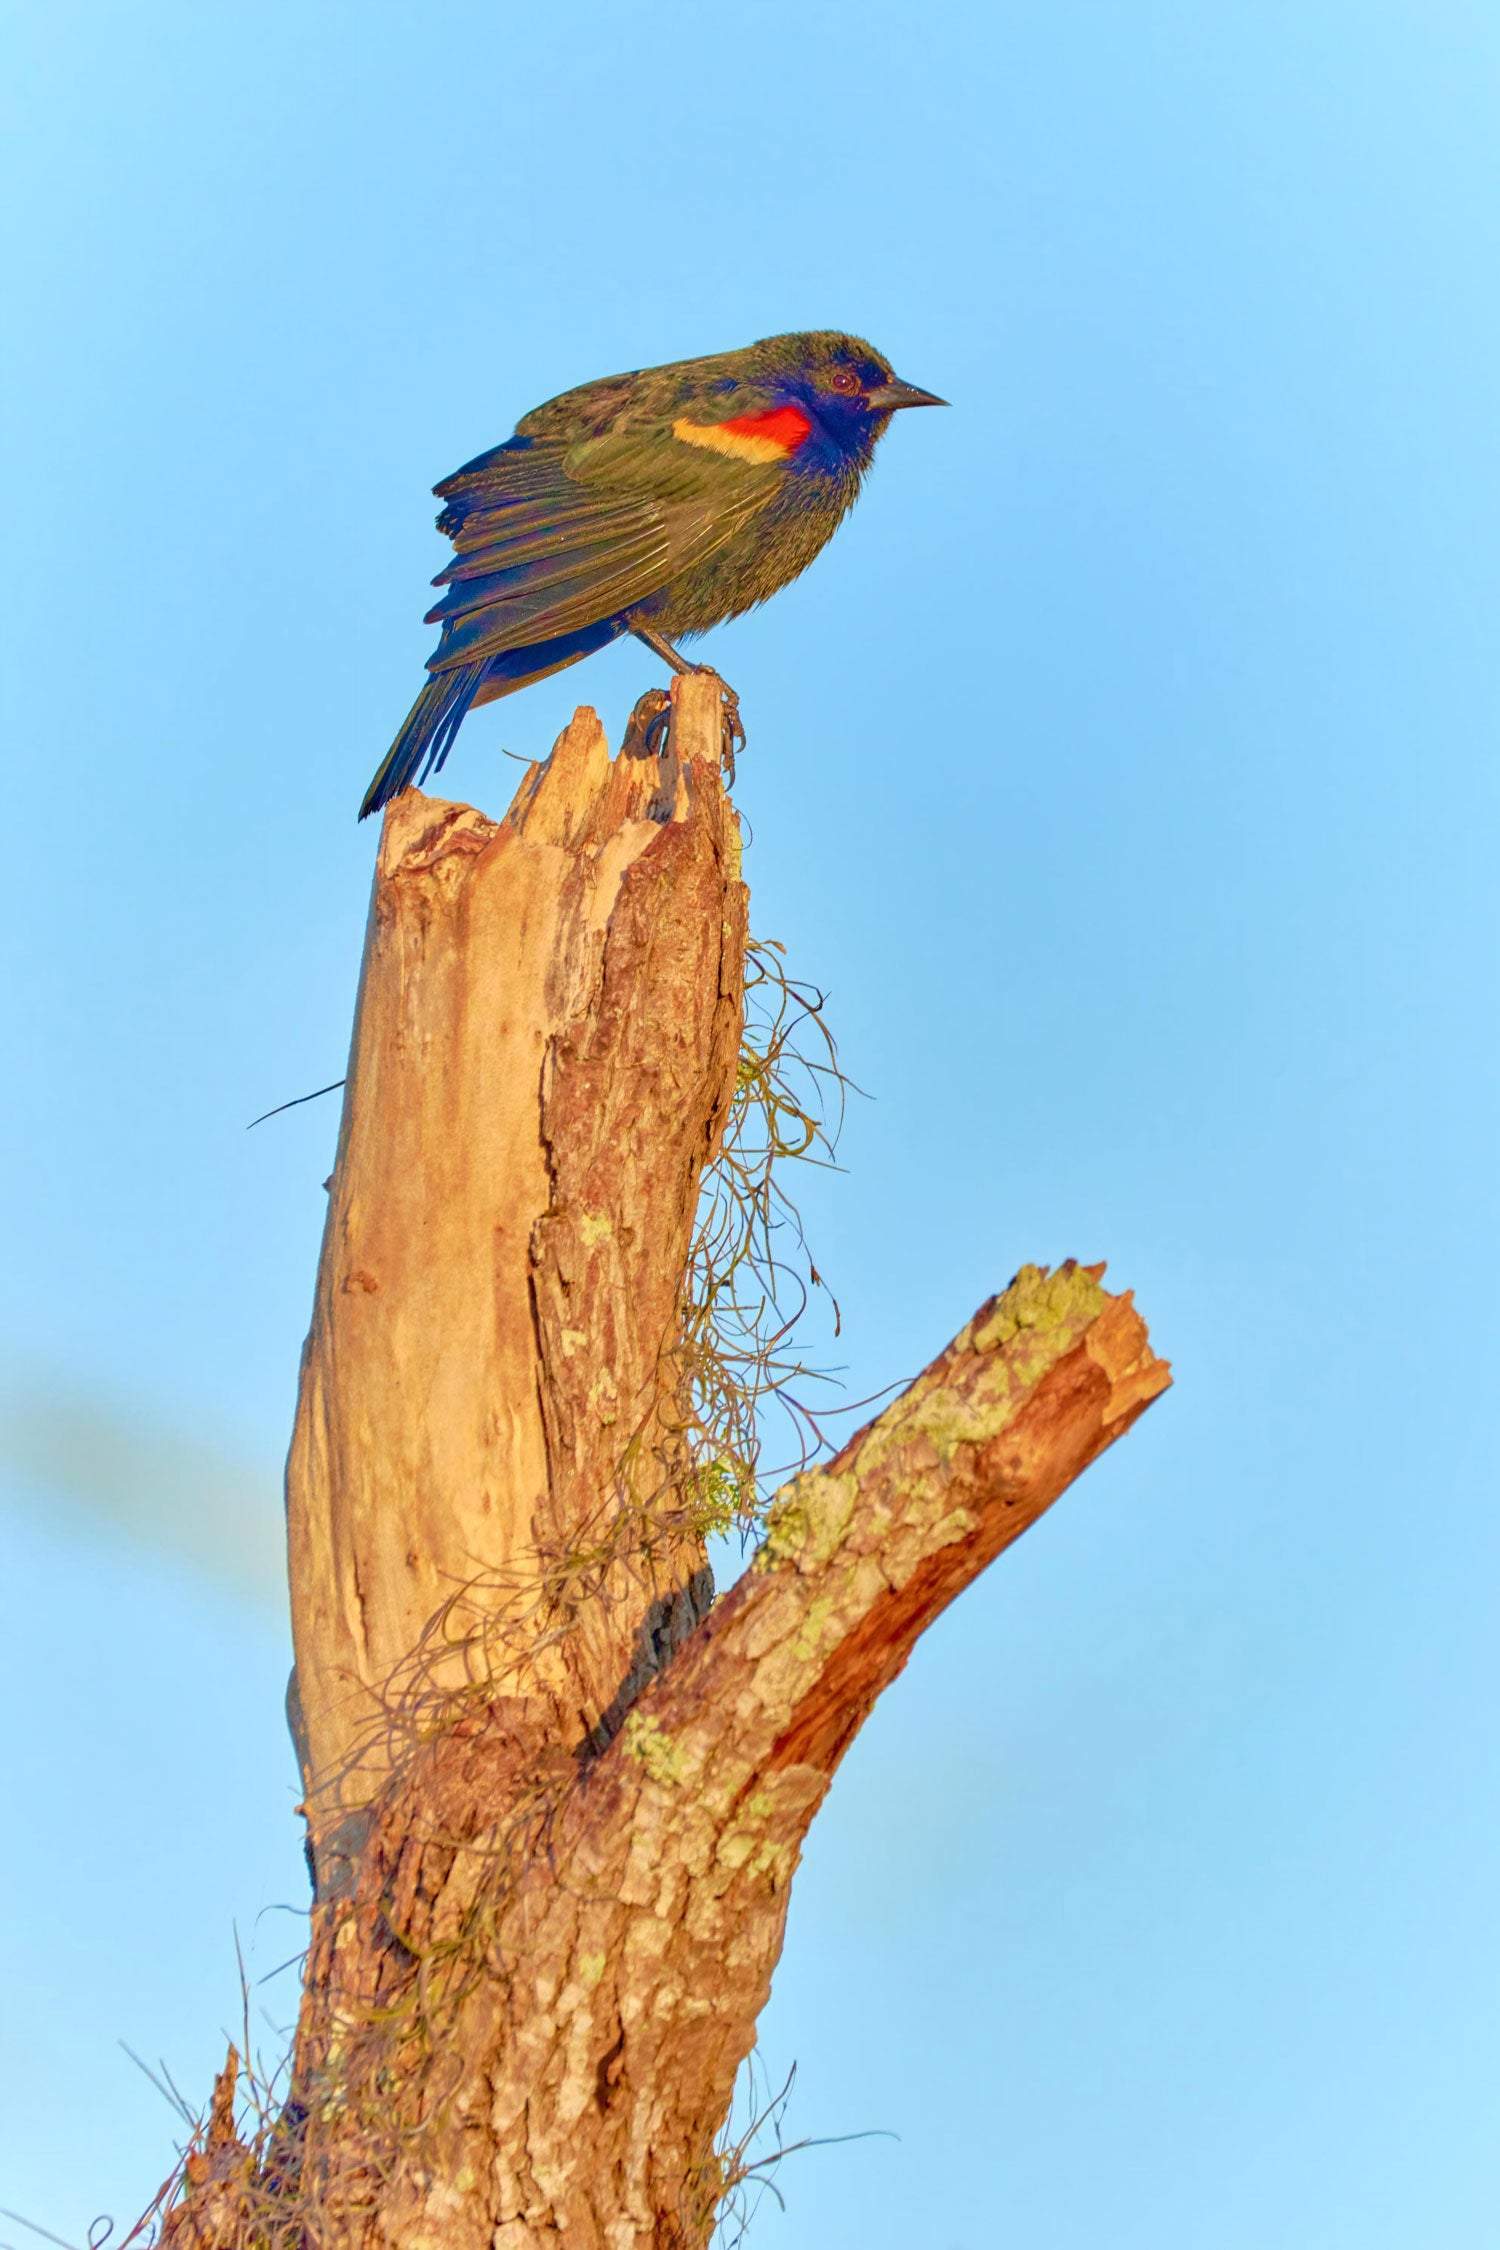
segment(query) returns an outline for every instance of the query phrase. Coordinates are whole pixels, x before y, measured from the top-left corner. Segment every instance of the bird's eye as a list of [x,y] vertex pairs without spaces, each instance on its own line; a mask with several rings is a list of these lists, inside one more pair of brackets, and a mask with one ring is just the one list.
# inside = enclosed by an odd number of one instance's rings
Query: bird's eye
[[836,368],[830,378],[830,386],[834,391],[844,395],[856,394],[860,388],[859,380],[853,371],[847,368]]

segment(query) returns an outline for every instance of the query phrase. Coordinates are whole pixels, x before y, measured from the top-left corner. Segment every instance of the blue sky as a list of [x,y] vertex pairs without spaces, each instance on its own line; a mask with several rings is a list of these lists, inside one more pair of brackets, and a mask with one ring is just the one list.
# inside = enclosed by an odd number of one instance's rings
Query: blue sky
[[[755,2231],[770,2247],[1395,2250],[1493,2240],[1500,2054],[1494,1497],[1497,559],[1500,17],[1456,0],[813,7],[798,12],[284,5],[50,5],[5,26],[6,337],[8,912],[12,949],[3,1605],[12,1958],[0,2032],[0,2199],[77,2242],[97,2211],[131,2218],[169,2164],[172,2116],[115,2044],[123,2038],[201,2097],[238,2008],[234,1924],[260,1976],[294,1950],[304,1887],[280,1700],[287,1654],[275,1593],[278,1486],[337,1118],[325,1103],[244,1136],[246,1118],[342,1069],[373,842],[352,811],[421,675],[434,481],[574,380],[799,326],[849,325],[954,408],[896,423],[856,516],[798,586],[705,646],[742,692],[754,924],[820,985],[859,1083],[838,1175],[811,1183],[807,1223],[842,1302],[851,1397],[916,1369],[1024,1258],[1107,1257],[1179,1370],[1172,1395],[932,1632],[849,1758],[810,1845],[762,2048],[772,2079],[799,2065],[789,2133],[898,2132],[793,2158]],[[470,719],[446,778],[492,811],[583,695],[614,729],[656,668],[632,646]],[[286,1977],[257,1998],[286,2021]]]

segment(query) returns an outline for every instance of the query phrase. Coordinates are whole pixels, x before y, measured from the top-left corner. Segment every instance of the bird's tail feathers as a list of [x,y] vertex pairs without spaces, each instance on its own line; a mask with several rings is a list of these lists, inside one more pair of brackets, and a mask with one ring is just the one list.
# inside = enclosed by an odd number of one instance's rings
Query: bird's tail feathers
[[438,672],[428,679],[366,791],[359,815],[361,819],[375,812],[408,787],[420,783],[443,766],[458,731],[480,687],[485,668],[482,662]]

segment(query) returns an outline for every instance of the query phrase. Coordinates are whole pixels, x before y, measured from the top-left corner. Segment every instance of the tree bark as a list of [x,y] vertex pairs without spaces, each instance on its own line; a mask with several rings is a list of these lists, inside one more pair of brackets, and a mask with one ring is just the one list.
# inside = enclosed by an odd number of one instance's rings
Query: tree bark
[[508,2250],[562,2236],[577,2250],[697,2250],[729,2181],[717,2140],[772,1977],[800,1846],[843,1751],[927,1624],[1167,1387],[1130,1298],[1105,1291],[1097,1268],[1026,1269],[844,1450],[779,1493],[754,1562],[713,1608],[693,1506],[677,1349],[694,1206],[729,1113],[740,1046],[746,919],[736,823],[720,782],[718,683],[693,675],[672,689],[672,754],[609,757],[596,718],[582,710],[501,822],[412,794],[395,801],[381,839],[340,1142],[287,1477],[298,1740],[316,1894],[289,2100],[258,2137],[232,2125],[233,2061],[165,2224],[181,2244],[307,2243],[321,2250]]

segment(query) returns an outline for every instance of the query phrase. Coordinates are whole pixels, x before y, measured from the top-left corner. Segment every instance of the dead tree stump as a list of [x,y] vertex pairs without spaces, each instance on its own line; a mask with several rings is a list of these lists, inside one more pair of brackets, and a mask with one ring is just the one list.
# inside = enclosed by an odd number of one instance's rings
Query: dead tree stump
[[695,2250],[707,2241],[726,2178],[715,2145],[777,1961],[799,1848],[844,1749],[928,1622],[1167,1387],[1138,1315],[1089,1268],[1024,1269],[843,1452],[782,1490],[753,1563],[714,1607],[693,1507],[676,1350],[694,1206],[729,1113],[740,1046],[747,923],[737,824],[719,777],[719,685],[702,674],[673,685],[671,757],[609,755],[595,714],[581,710],[501,822],[414,793],[395,800],[381,836],[343,1118],[286,1482],[296,1669],[292,1704],[317,1892],[289,2099],[257,2137],[231,2125],[232,2066],[163,2221],[171,2243],[352,2250],[509,2250],[562,2237],[576,2250]]

